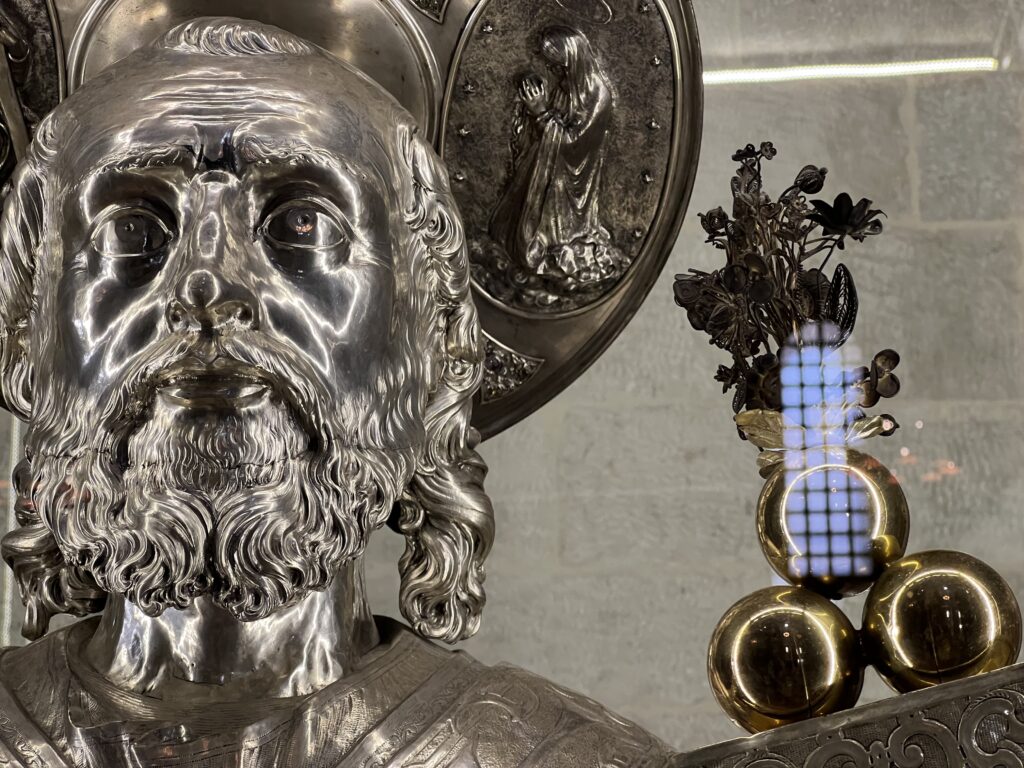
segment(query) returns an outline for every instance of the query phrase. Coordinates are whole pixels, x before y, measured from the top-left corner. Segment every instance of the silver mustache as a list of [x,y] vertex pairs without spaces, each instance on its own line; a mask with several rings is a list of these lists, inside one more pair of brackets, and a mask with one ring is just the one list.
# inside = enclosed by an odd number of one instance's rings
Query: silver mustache
[[100,417],[102,423],[113,431],[132,430],[150,409],[158,392],[167,392],[187,404],[199,403],[210,409],[234,409],[246,397],[261,396],[266,391],[283,402],[314,443],[311,448],[323,447],[332,437],[322,404],[330,401],[330,395],[309,363],[292,348],[261,332],[250,331],[219,335],[195,333],[175,334],[155,343],[141,353],[124,376]]

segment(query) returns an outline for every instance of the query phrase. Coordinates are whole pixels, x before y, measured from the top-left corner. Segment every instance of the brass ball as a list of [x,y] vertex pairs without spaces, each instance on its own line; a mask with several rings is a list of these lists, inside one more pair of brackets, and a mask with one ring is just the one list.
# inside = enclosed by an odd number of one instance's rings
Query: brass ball
[[855,629],[837,605],[818,595],[797,587],[783,586],[763,589],[741,600],[731,607],[716,627],[709,649],[708,668],[711,687],[720,705],[737,724],[751,732],[757,732],[849,708],[857,702],[863,683],[863,672]]
[[867,590],[888,564],[905,554],[909,534],[910,518],[906,499],[896,478],[875,458],[852,449],[826,448],[822,449],[788,452],[785,463],[767,479],[758,501],[757,522],[761,548],[772,568],[791,585],[806,587],[834,600]]
[[997,669],[1014,663],[1020,650],[1022,635],[1021,612],[1012,590],[996,571],[978,559],[962,553],[950,551],[928,551],[905,557],[889,566],[869,593],[864,608],[862,633],[865,654],[886,682],[898,692],[907,692]]

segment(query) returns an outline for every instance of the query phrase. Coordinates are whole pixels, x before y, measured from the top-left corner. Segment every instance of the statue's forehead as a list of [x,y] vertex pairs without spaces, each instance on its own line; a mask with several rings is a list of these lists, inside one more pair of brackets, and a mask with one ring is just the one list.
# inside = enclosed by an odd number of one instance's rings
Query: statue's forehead
[[378,167],[387,163],[387,133],[393,128],[394,110],[385,95],[374,93],[375,86],[319,57],[239,57],[179,56],[160,55],[131,67],[131,61],[122,62],[97,83],[87,85],[59,108],[68,110],[73,128],[75,152],[64,153],[63,164],[73,173],[86,173],[110,155],[161,146],[176,141],[193,146],[211,147],[222,142],[233,143],[243,138],[321,149],[355,163]]
[[340,140],[337,130],[327,133],[310,130],[310,125],[294,115],[252,114],[223,114],[207,117],[189,111],[175,115],[151,116],[120,125],[115,131],[98,127],[77,133],[76,140],[62,146],[57,164],[68,182],[108,169],[146,168],[156,164],[190,166],[189,156],[203,164],[227,162],[229,166],[312,164],[356,175],[371,173],[382,180],[388,178],[389,161],[383,141],[367,141],[367,134],[354,134],[352,141]]

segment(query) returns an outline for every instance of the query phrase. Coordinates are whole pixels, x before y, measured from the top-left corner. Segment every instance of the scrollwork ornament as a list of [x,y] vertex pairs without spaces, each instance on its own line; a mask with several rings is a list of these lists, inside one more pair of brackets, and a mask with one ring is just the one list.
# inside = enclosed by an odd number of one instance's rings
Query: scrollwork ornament
[[963,714],[958,727],[958,742],[971,768],[1024,768],[1024,695],[1016,691],[997,690],[972,703]]
[[931,768],[938,765],[933,757],[933,751],[927,751],[919,742],[930,742],[937,746],[940,754],[944,757],[947,768],[955,768],[963,763],[958,747],[956,737],[948,727],[940,722],[917,713],[900,720],[900,724],[888,739],[888,752],[896,768]]
[[862,744],[854,740],[837,736],[828,737],[803,763],[805,768],[872,768],[871,754]]
[[784,756],[776,753],[758,751],[740,760],[734,768],[797,768],[796,764]]
[[[27,738],[23,736],[11,721],[4,713],[0,713],[0,744],[6,743],[16,752],[20,761],[28,768],[46,768],[46,766]],[[0,755],[0,765],[11,764],[4,757]]]

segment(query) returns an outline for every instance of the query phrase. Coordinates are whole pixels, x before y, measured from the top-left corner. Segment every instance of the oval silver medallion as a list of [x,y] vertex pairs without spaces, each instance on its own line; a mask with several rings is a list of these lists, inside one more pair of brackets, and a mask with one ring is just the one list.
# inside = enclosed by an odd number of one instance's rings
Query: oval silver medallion
[[485,436],[492,435],[536,409],[575,379],[613,340],[643,300],[665,262],[685,211],[698,156],[702,111],[701,64],[694,20],[688,3],[673,0],[488,0],[477,6],[456,51],[445,99],[440,146],[466,226],[475,287],[488,339],[488,379],[501,384],[485,388],[474,420]]

